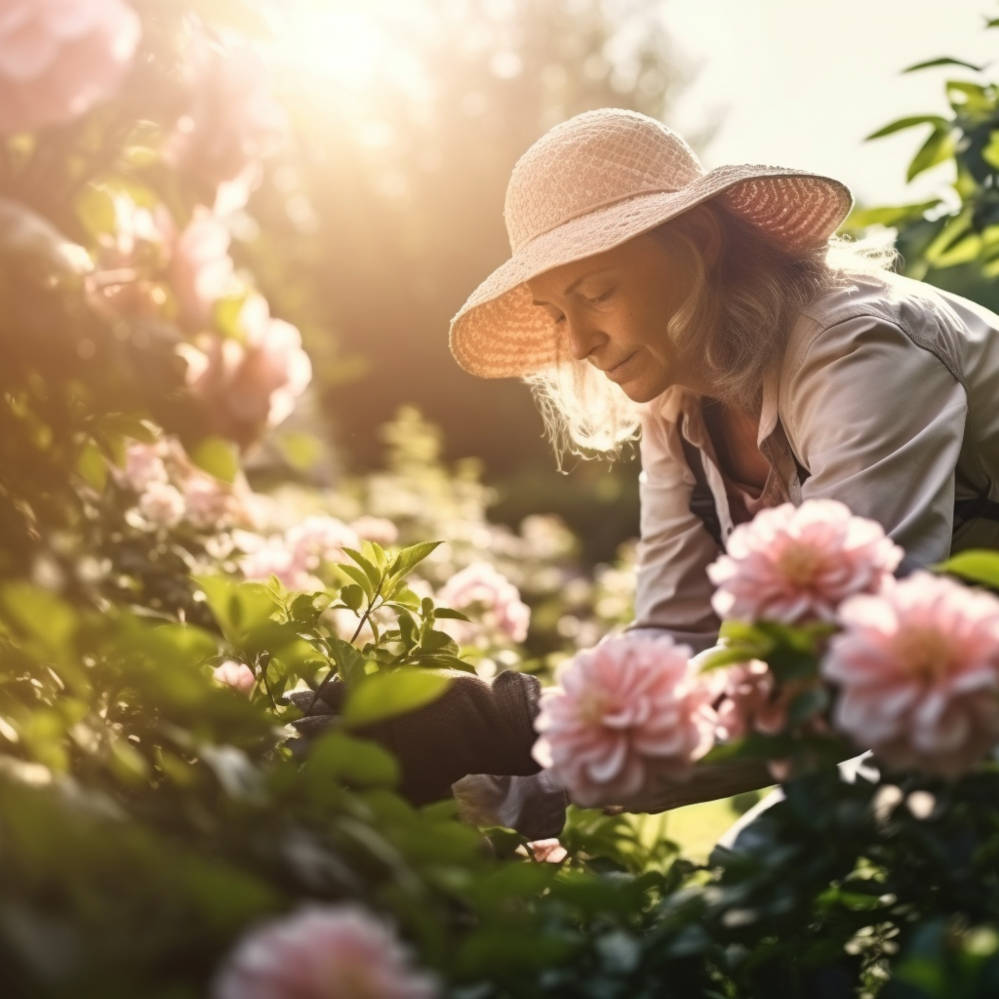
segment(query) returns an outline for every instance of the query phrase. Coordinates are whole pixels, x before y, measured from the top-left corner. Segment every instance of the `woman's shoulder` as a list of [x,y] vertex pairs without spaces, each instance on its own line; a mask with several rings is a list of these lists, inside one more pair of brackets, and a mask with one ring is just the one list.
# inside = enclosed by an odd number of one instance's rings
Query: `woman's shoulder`
[[855,331],[859,337],[871,324],[887,323],[904,334],[904,341],[935,355],[958,378],[965,365],[965,355],[984,330],[999,330],[999,316],[984,307],[953,293],[903,275],[886,272],[843,274],[834,285],[825,289],[802,309],[790,332],[785,359],[785,371],[795,369],[806,356],[827,347],[831,350],[847,349],[840,341]]

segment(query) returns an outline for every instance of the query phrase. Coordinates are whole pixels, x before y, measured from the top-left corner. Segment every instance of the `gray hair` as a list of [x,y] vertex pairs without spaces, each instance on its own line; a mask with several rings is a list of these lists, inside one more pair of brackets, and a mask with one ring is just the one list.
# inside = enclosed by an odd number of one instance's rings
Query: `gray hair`
[[[792,324],[803,307],[827,289],[848,283],[851,274],[883,273],[896,267],[898,254],[885,236],[867,236],[859,240],[836,235],[817,247],[793,252],[774,243],[760,230],[724,208],[717,200],[699,205],[653,230],[653,236],[687,254],[693,276],[689,294],[665,324],[664,335],[679,353],[699,352],[704,374],[718,400],[748,414],[758,410],[765,373],[783,357]],[[566,452],[586,458],[617,454],[624,443],[638,436],[641,409],[591,364],[565,355],[551,368],[525,377],[537,403],[560,466]],[[710,247],[713,263],[706,267],[704,249]]]

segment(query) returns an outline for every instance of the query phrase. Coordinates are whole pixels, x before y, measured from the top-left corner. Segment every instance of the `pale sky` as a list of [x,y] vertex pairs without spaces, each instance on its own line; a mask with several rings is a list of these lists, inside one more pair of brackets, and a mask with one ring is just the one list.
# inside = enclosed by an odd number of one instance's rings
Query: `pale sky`
[[707,112],[724,111],[722,128],[701,154],[707,168],[737,162],[771,164],[815,170],[845,181],[859,198],[879,204],[923,199],[947,180],[939,171],[905,185],[905,167],[929,131],[927,125],[864,144],[863,137],[890,121],[912,114],[947,112],[943,83],[948,78],[974,79],[974,73],[955,67],[929,69],[902,75],[903,67],[943,55],[981,64],[991,62],[990,79],[999,78],[999,28],[983,29],[986,18],[999,16],[998,0],[662,0],[662,15],[682,50],[703,62],[703,69],[666,122],[683,132]]

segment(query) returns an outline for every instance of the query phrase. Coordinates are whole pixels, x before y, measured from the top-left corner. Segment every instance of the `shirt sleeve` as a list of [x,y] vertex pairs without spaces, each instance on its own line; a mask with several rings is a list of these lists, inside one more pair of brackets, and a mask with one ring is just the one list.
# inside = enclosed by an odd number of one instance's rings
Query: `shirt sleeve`
[[802,500],[817,497],[841,500],[855,514],[879,521],[888,535],[907,552],[902,571],[939,560],[949,555],[952,533],[956,466],[963,441],[967,407],[965,389],[937,357],[911,340],[897,325],[875,316],[857,316],[839,323],[816,335],[788,382],[784,422],[790,444],[809,474],[801,489]]
[[637,554],[635,619],[629,629],[652,629],[669,632],[675,640],[692,646],[696,653],[716,642],[719,622],[711,607],[713,588],[705,569],[721,552],[701,520],[690,511],[690,500],[695,478],[679,453],[679,441],[669,436],[678,434],[677,427],[660,419],[646,418],[643,424],[641,447],[642,469],[639,480],[640,504],[640,537]]

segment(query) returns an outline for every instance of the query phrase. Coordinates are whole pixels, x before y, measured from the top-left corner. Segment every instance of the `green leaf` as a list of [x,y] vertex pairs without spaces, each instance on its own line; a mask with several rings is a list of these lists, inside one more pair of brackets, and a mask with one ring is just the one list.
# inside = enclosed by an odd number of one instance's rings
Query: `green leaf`
[[907,129],[924,124],[932,124],[936,127],[947,127],[947,119],[939,115],[925,114],[905,117],[896,120],[884,126],[864,137],[863,141],[871,141]]
[[344,707],[343,716],[344,723],[349,726],[359,726],[393,717],[424,706],[439,698],[451,683],[451,677],[443,673],[428,670],[408,668],[399,670],[377,673],[363,679],[351,692]]
[[355,581],[369,600],[374,596],[375,588],[365,571],[358,566],[345,563],[337,563],[337,569]]
[[103,493],[108,477],[108,470],[107,461],[103,453],[94,441],[90,439],[84,445],[77,458],[76,468],[77,472],[89,486],[99,493]]
[[922,218],[925,213],[939,204],[939,198],[925,201],[900,205],[870,207],[870,208],[855,208],[848,217],[845,224],[851,228],[863,228],[874,225],[892,226]]
[[999,130],[993,130],[990,134],[989,141],[983,149],[981,154],[984,160],[991,166],[999,170]]
[[334,731],[319,737],[312,746],[303,769],[310,783],[324,783],[339,780],[366,787],[392,787],[398,782],[399,768],[393,756],[386,750],[372,742],[355,738],[341,732]]
[[829,704],[829,692],[823,687],[817,686],[804,691],[793,699],[788,709],[787,723],[792,726],[800,723],[814,715],[823,712]]
[[357,687],[365,678],[365,659],[359,650],[347,641],[335,637],[328,640],[330,653],[337,667],[338,673],[348,688]]
[[435,652],[445,650],[453,652],[457,652],[458,648],[457,644],[451,636],[445,632],[433,629],[429,629],[421,636],[420,645],[421,650],[428,652]]
[[238,447],[232,442],[216,436],[204,438],[191,453],[191,459],[196,465],[216,478],[227,483],[232,483],[240,470]]
[[246,632],[267,622],[277,608],[274,596],[264,584],[253,582],[246,582],[220,576],[196,576],[195,581],[205,593],[208,605],[227,640],[237,646]]
[[323,444],[315,435],[301,432],[286,432],[277,437],[277,445],[288,464],[298,471],[307,472],[313,469],[323,456]]
[[400,550],[393,560],[389,569],[390,574],[402,576],[406,574],[427,557],[443,542],[433,541],[421,543],[406,547]]
[[[378,588],[382,581],[382,572],[368,559],[357,550],[344,546],[342,550],[349,557],[361,568],[370,582],[374,593]],[[338,563],[342,567],[346,568],[346,564]]]
[[365,596],[365,591],[359,584],[349,584],[341,589],[339,596],[346,606],[355,611],[359,610],[364,602]]
[[21,633],[35,640],[39,646],[59,660],[69,654],[71,642],[77,629],[77,617],[71,606],[49,591],[26,583],[17,582],[6,584],[0,592],[0,605],[4,613]]
[[999,590],[999,552],[981,549],[971,549],[957,554],[933,567],[935,571],[952,574],[972,582],[980,584]]
[[901,71],[903,74],[941,66],[957,66],[977,72],[984,72],[985,68],[969,62],[951,57],[939,57],[919,62],[906,67]]
[[970,112],[974,115],[990,111],[994,104],[983,87],[977,84],[964,81],[949,80],[945,83],[945,88],[949,102],[955,112]]
[[114,233],[118,226],[114,200],[109,190],[103,186],[89,183],[77,197],[75,206],[77,217],[92,238]]
[[465,621],[470,621],[469,617],[460,611],[444,607],[437,607],[434,612],[435,619],[447,619]]
[[931,133],[927,139],[917,152],[910,163],[906,173],[907,182],[912,180],[921,173],[953,156],[955,152],[955,144],[948,128],[944,127],[936,127]]

